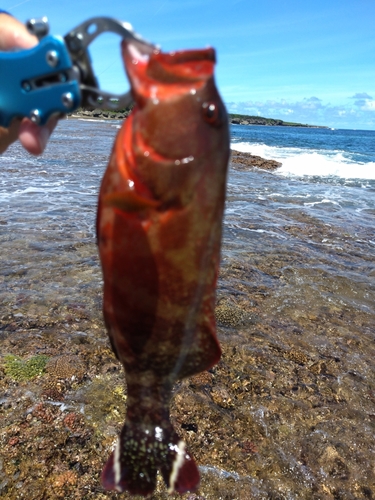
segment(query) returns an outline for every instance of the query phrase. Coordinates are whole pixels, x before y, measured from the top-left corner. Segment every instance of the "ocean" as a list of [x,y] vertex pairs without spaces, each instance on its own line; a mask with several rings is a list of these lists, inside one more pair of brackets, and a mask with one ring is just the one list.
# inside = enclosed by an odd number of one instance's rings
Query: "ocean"
[[[282,162],[281,168],[272,173],[258,170],[243,172],[231,170],[229,177],[225,221],[223,258],[250,246],[262,252],[271,252],[280,245],[284,252],[302,244],[298,237],[284,229],[289,226],[302,227],[306,218],[310,226],[331,228],[325,237],[312,236],[303,241],[320,258],[324,259],[328,252],[334,260],[339,260],[343,247],[352,244],[363,256],[364,262],[371,262],[375,255],[375,131],[335,130],[310,128],[251,126],[231,125],[231,148]],[[95,221],[97,194],[119,122],[69,119],[60,123],[42,157],[31,157],[16,143],[0,159],[2,176],[0,183],[0,220],[3,272],[15,273],[15,267],[24,267],[35,260],[34,252],[41,252],[44,258],[51,257],[50,266],[58,253],[58,259],[64,259],[63,249],[68,246],[95,240]],[[363,268],[358,266],[358,281],[364,281]],[[49,295],[48,284],[46,290],[40,286],[40,295]],[[363,297],[364,302],[372,309],[374,302]],[[350,269],[349,258],[347,274],[353,277],[354,269]],[[367,284],[371,288],[372,275]],[[67,288],[67,294],[76,292]]]
[[250,230],[245,225],[251,221],[254,226],[251,231],[261,233],[266,246],[272,247],[272,240],[284,240],[285,249],[299,243],[284,231],[285,225],[292,224],[301,217],[311,218],[311,224],[317,223],[332,228],[331,235],[324,239],[307,242],[319,254],[323,255],[335,249],[340,250],[344,239],[333,235],[336,227],[360,246],[363,257],[370,260],[374,257],[375,245],[374,217],[375,211],[375,131],[339,130],[312,128],[249,126],[234,125],[231,129],[232,149],[279,161],[283,166],[271,173],[254,170],[250,172],[231,172],[229,179],[228,199],[226,211],[225,228]]
[[[227,457],[201,456],[203,498],[248,498],[265,499],[371,498],[375,493],[375,453],[373,445],[375,412],[375,131],[231,125],[231,148],[278,161],[283,165],[275,171],[231,168],[229,173],[223,237],[222,261],[218,285],[218,334],[224,349],[224,362],[212,376],[219,381],[225,367],[237,365],[238,387],[228,382],[225,388],[235,406],[222,406],[210,431],[213,437],[219,428],[230,429],[234,422],[246,422],[239,432],[253,434],[232,447]],[[18,332],[25,340],[31,324],[40,345],[59,334],[65,343],[84,338],[103,344],[106,340],[103,330],[100,336],[82,321],[72,326],[71,311],[85,309],[89,317],[101,324],[101,276],[95,242],[95,221],[98,190],[120,121],[68,119],[59,124],[42,157],[31,157],[16,143],[0,157],[0,240],[1,244],[0,297],[1,304],[0,341],[9,348],[10,337]],[[252,381],[246,394],[238,391],[245,378]],[[212,449],[201,442],[201,454]],[[231,432],[226,438],[226,444],[235,438]],[[61,327],[58,334],[52,328],[58,323]],[[231,311],[230,321],[223,311]],[[81,397],[80,412],[85,413]]]

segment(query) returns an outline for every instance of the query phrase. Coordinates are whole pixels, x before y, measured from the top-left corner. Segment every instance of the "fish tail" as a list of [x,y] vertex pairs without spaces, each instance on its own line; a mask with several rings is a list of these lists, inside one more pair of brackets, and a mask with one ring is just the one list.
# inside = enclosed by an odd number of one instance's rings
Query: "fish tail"
[[132,496],[136,494],[146,496],[155,490],[157,469],[160,470],[170,493],[174,492],[183,493],[196,490],[199,484],[199,473],[195,462],[189,454],[184,443],[175,432],[170,422],[157,426],[128,423],[124,425],[117,444],[102,472],[102,486],[108,490],[115,490],[119,492],[128,491]]

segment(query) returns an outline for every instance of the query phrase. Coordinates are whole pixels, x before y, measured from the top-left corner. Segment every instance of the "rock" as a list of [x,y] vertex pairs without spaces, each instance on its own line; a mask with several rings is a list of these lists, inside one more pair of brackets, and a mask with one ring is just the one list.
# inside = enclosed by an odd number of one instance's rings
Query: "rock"
[[225,387],[221,386],[212,389],[211,394],[212,399],[214,403],[223,408],[229,409],[234,407],[234,403],[232,397],[229,392]]
[[85,366],[80,357],[75,355],[61,355],[50,359],[46,366],[46,370],[49,374],[55,378],[62,379],[73,379],[71,378],[81,379],[85,372]]
[[233,304],[228,301],[222,301],[215,309],[215,315],[217,323],[221,326],[228,328],[237,328],[253,322],[250,316],[247,312],[237,305]]
[[92,116],[96,117],[100,117],[102,114],[102,110],[98,109],[94,109],[91,113]]
[[231,167],[237,170],[249,170],[255,167],[266,170],[274,170],[278,168],[283,164],[274,160],[268,160],[261,157],[253,155],[249,153],[232,150],[231,155]]

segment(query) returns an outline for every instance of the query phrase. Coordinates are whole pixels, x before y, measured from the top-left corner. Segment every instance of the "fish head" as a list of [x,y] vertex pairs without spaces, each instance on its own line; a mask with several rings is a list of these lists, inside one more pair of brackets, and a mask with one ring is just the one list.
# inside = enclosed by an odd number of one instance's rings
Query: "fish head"
[[217,90],[214,79],[215,50],[211,48],[164,53],[157,49],[148,54],[143,53],[134,42],[123,41],[122,47],[124,64],[130,83],[135,105],[133,133],[139,136],[137,142],[143,146],[143,154],[148,155],[154,154],[155,158],[170,160],[178,165],[192,162],[191,168],[201,168],[200,163],[192,161],[198,158],[205,163],[208,158],[215,166],[215,158],[221,160],[229,155],[229,141],[228,120],[225,107]]

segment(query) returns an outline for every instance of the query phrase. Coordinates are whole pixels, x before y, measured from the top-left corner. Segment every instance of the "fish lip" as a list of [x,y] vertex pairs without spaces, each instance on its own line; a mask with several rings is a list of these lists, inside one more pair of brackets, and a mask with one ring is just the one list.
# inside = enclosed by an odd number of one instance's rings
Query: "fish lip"
[[122,40],[122,46],[126,59],[131,61],[136,64],[139,62],[147,63],[149,60],[151,55],[159,55],[161,59],[172,64],[177,64],[191,61],[204,60],[216,62],[216,56],[215,49],[208,47],[200,49],[175,50],[168,52],[162,52],[159,46],[151,46],[140,41],[136,40]]
[[216,56],[215,49],[211,47],[205,47],[207,48],[195,49],[189,49],[172,51],[168,52],[164,52],[158,51],[160,54],[160,60],[171,65],[176,65],[184,63],[204,61],[210,61],[214,63],[216,62]]
[[143,63],[147,63],[149,59],[151,54],[155,53],[156,54],[160,52],[160,51],[157,47],[153,47],[149,45],[136,40],[122,40],[122,47],[124,58],[128,63],[132,62],[134,64]]

